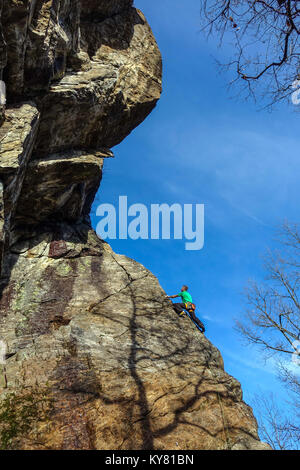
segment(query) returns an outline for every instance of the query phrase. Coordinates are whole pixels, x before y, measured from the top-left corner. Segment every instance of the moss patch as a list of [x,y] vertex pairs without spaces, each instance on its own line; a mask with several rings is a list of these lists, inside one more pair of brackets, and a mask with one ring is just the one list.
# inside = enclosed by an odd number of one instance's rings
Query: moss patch
[[45,392],[31,390],[19,396],[14,393],[7,394],[4,399],[0,404],[0,450],[8,450],[17,449],[20,438],[28,436],[35,423],[48,420],[48,418],[52,408],[52,401]]

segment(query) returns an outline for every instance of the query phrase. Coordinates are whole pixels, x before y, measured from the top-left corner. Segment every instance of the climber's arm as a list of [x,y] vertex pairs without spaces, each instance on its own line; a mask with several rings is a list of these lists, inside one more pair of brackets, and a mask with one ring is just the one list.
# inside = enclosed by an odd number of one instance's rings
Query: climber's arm
[[171,296],[167,296],[167,298],[171,299],[179,297],[179,295],[175,295]]

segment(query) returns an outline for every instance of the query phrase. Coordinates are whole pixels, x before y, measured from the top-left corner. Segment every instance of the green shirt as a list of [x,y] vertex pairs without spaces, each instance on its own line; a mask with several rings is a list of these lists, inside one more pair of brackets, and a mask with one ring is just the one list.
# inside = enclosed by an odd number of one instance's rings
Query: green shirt
[[180,296],[182,298],[183,302],[184,303],[188,303],[188,302],[192,303],[193,302],[192,299],[191,295],[186,291],[182,291],[184,292],[181,292],[177,295]]

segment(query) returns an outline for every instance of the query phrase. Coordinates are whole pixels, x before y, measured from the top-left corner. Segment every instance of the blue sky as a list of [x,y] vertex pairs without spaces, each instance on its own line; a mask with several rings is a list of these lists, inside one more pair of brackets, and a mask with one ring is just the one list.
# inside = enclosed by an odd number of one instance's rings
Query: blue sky
[[154,273],[167,293],[176,294],[183,283],[188,284],[197,307],[198,315],[206,324],[208,338],[221,350],[227,371],[241,381],[246,401],[251,402],[252,395],[259,390],[275,392],[280,405],[284,403],[285,394],[276,377],[272,361],[265,363],[259,351],[244,345],[233,328],[234,318],[240,317],[244,308],[242,292],[249,278],[263,279],[260,256],[273,244],[274,228],[286,218],[297,223],[299,211],[298,190],[300,177],[299,154],[299,114],[290,106],[281,105],[272,112],[258,111],[254,103],[231,98],[226,86],[232,75],[219,74],[214,57],[225,63],[230,54],[230,47],[217,48],[218,41],[211,38],[208,42],[200,31],[200,4],[198,0],[164,0],[160,2],[136,0],[136,6],[143,11],[151,25],[163,55],[164,73],[163,95],[157,107],[148,119],[114,150],[116,158],[105,162],[103,181],[93,207],[92,220],[95,227],[98,220],[93,213],[99,203],[117,204],[119,195],[127,195],[129,204],[138,203],[194,203],[205,204],[205,245],[202,251],[184,251],[184,241],[164,240],[121,240],[111,241],[112,248],[139,261]]

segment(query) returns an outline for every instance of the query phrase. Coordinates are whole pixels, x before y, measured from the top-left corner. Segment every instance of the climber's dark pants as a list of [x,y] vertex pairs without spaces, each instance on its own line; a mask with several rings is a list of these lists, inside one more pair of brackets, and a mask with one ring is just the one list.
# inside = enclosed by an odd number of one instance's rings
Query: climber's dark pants
[[[194,322],[197,324],[202,331],[203,332],[205,332],[205,328],[202,322],[196,317],[195,312],[191,310],[189,313]],[[174,309],[177,314],[179,314],[184,310],[186,309],[186,305],[183,303],[174,303],[173,306]]]
[[174,303],[173,306],[174,309],[177,314],[179,314],[183,311],[184,311],[186,307],[184,303]]
[[202,322],[196,317],[195,312],[191,310],[189,313],[194,322],[199,326],[200,330],[202,330],[203,334],[205,332],[205,328]]

